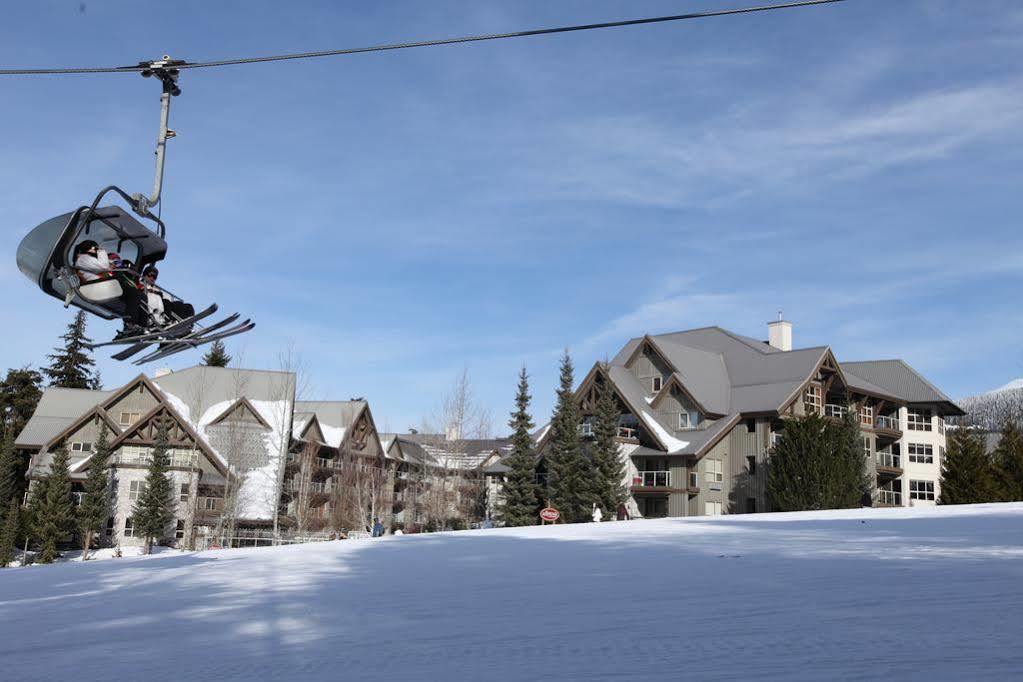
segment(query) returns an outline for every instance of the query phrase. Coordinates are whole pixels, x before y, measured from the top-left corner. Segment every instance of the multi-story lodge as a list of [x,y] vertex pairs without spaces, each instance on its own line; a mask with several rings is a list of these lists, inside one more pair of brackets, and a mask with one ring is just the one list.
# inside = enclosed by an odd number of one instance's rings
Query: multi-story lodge
[[[580,428],[585,439],[590,434],[599,383],[612,383],[621,409],[619,432],[620,453],[626,463],[631,515],[653,517],[745,513],[769,510],[765,489],[767,456],[788,420],[812,412],[837,419],[849,408],[858,412],[865,462],[873,474],[872,504],[886,506],[933,505],[939,495],[940,463],[945,447],[945,417],[964,413],[947,397],[902,360],[839,363],[828,346],[792,349],[792,325],[784,320],[769,323],[769,340],[762,341],[715,327],[633,338],[607,363],[596,363],[575,392],[584,418]],[[538,449],[542,453],[548,438],[546,429],[538,435]]]

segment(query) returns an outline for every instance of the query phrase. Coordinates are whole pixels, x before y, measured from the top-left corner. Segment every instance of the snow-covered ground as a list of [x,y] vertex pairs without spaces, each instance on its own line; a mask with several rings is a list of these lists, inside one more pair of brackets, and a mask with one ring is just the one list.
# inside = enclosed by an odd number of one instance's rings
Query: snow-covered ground
[[510,680],[617,679],[1019,679],[1023,672],[1023,504],[1011,504],[680,519],[488,530],[88,562],[0,571],[0,662],[9,679],[137,679]]

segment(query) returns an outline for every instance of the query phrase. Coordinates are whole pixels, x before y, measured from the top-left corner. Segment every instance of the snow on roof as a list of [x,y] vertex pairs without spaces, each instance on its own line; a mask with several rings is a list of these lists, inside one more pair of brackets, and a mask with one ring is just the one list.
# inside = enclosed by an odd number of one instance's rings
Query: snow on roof
[[684,450],[689,444],[689,442],[674,437],[663,427],[653,415],[645,409],[641,408],[641,414],[639,415],[643,420],[644,424],[653,431],[664,446],[669,454]]

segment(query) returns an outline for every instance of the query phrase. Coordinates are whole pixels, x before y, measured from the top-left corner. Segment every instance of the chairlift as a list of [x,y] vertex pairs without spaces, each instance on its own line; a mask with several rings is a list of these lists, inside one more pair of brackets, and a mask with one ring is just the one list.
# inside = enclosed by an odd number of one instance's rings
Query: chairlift
[[[104,188],[90,204],[47,220],[32,230],[21,242],[17,251],[17,267],[45,293],[64,302],[65,309],[71,305],[107,320],[128,319],[123,287],[136,287],[149,293],[142,300],[182,301],[163,286],[145,285],[139,280],[143,270],[164,259],[167,251],[166,225],[150,210],[160,202],[167,139],[176,136],[168,127],[170,98],[181,94],[177,82],[181,63],[166,56],[161,60],[141,63],[143,76],[158,78],[162,84],[160,124],[156,153],[156,175],[151,196],[138,193],[130,195],[115,185]],[[240,321],[237,313],[205,327],[199,324],[218,310],[215,303],[196,314],[184,316],[161,310],[159,305],[146,306],[147,323],[142,327],[108,342],[92,344],[91,348],[113,345],[129,346],[111,357],[123,361],[155,345],[155,349],[135,360],[135,364],[143,364],[217,340],[249,331],[255,326],[249,319]],[[75,267],[76,248],[85,241],[95,241],[102,250],[119,257],[110,271],[98,279],[86,281]],[[110,194],[123,200],[135,215],[115,204],[100,206]]]

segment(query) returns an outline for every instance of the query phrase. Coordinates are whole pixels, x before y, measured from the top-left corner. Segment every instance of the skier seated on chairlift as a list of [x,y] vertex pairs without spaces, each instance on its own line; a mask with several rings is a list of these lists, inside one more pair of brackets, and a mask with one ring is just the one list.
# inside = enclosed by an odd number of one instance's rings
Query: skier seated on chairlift
[[[149,308],[154,316],[166,323],[187,319],[195,315],[195,310],[193,306],[183,301],[171,299],[164,295],[165,293],[156,283],[159,273],[158,269],[154,266],[150,265],[143,270],[142,277],[142,282],[147,294]],[[176,319],[166,317],[168,313]]]
[[85,240],[75,247],[74,268],[81,282],[80,288],[85,288],[94,283],[115,279],[120,286],[122,292],[120,299],[124,304],[126,316],[123,329],[116,336],[121,337],[144,333],[149,322],[149,317],[144,301],[143,294],[134,281],[124,276],[118,278],[114,270],[115,266],[108,253],[92,240]]

